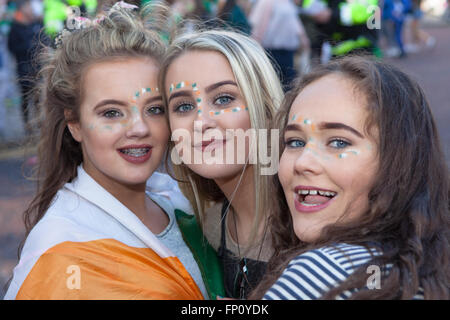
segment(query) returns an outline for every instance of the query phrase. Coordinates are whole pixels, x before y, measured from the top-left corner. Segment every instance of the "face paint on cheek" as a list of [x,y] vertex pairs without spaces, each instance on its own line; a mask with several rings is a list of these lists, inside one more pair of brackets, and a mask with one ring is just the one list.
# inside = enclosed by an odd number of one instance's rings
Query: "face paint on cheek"
[[127,127],[129,125],[129,121],[126,119],[122,120],[121,119],[120,123],[123,128]]
[[210,116],[218,116],[231,113],[235,113],[243,111],[247,111],[248,113],[248,107],[242,106],[238,107],[231,107],[217,111],[211,111],[209,112]]
[[337,155],[338,160],[339,159],[343,159],[346,158],[350,155],[352,155],[356,156],[360,154],[360,151],[353,149],[351,149]]
[[[197,104],[197,110],[198,108],[197,113],[200,118],[202,115],[202,109],[201,102],[202,102],[201,98],[197,98],[196,100]],[[198,93],[200,93],[199,90]]]

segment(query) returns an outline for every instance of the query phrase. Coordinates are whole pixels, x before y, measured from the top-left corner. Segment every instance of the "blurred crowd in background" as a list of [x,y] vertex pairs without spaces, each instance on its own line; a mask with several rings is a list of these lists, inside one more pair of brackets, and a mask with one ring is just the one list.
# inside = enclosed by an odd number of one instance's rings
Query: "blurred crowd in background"
[[[450,24],[449,0],[172,0],[166,2],[172,9],[177,21],[197,19],[207,26],[235,29],[252,36],[265,48],[279,71],[280,77],[286,89],[295,77],[308,71],[314,64],[325,63],[334,57],[360,51],[380,57],[401,58],[426,50],[432,49],[437,41],[420,27],[424,12],[437,16],[445,22]],[[94,18],[116,1],[106,0],[18,0],[14,1],[0,0],[0,144],[10,141],[17,141],[17,137],[26,137],[30,130],[29,121],[33,103],[27,94],[32,86],[38,68],[34,54],[39,43],[52,44],[60,31],[68,27],[70,20],[78,16]],[[11,126],[7,117],[13,112],[19,112],[24,126]],[[140,6],[152,0],[127,0],[126,2]]]

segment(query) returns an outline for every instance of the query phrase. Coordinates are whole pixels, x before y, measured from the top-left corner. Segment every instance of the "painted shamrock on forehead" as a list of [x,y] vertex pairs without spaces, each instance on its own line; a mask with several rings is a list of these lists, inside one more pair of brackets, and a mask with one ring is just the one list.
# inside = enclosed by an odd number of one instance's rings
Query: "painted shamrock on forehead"
[[[197,112],[199,117],[202,117],[203,109],[201,104],[203,100],[199,97],[201,93],[198,86],[195,82],[191,84],[190,82],[186,81],[182,81],[180,82],[176,84],[171,84],[169,88],[169,93],[171,93],[175,90],[187,87],[192,87],[192,89],[197,97],[196,99],[198,112],[197,110]],[[248,111],[248,107],[247,107],[243,105],[239,107],[230,107],[217,111],[210,111],[209,114],[211,116],[217,116],[222,115],[228,113],[233,113],[243,111]]]

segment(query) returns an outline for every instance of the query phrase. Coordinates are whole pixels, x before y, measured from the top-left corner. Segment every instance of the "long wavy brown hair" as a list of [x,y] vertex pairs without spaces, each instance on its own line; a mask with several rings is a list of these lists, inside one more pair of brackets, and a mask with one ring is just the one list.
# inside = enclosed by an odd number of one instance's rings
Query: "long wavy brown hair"
[[[82,79],[84,70],[89,66],[96,63],[113,59],[144,57],[150,57],[160,63],[166,50],[166,46],[160,36],[165,21],[168,16],[167,8],[162,5],[148,5],[139,11],[115,7],[106,14],[99,23],[64,34],[60,43],[56,49],[52,47],[44,47],[39,57],[42,66],[34,93],[38,101],[37,107],[39,112],[37,122],[39,126],[39,134],[36,138],[38,145],[38,163],[34,170],[33,178],[36,182],[37,192],[24,214],[24,219],[27,236],[33,227],[44,215],[59,189],[63,187],[65,183],[70,182],[77,176],[77,168],[81,163],[83,158],[81,146],[78,142],[74,140],[67,126],[67,122],[75,122],[79,120],[79,110],[83,97]],[[21,251],[23,242],[19,249],[19,256]]]
[[[433,117],[424,93],[417,83],[400,70],[383,62],[369,58],[353,56],[340,59],[319,67],[299,80],[293,89],[288,93],[276,118],[276,127],[282,129],[286,127],[289,111],[294,100],[305,87],[324,76],[337,73],[353,81],[356,89],[366,95],[369,114],[366,124],[366,132],[377,132],[379,168],[375,182],[368,195],[369,209],[356,220],[329,225],[323,229],[318,239],[312,243],[301,242],[295,235],[291,216],[281,187],[278,181],[278,214],[270,217],[275,254],[269,262],[267,275],[249,298],[258,300],[270,288],[293,258],[309,250],[339,243],[355,244],[368,247],[375,242],[381,246],[382,254],[373,258],[370,263],[390,271],[381,278],[381,289],[371,290],[359,290],[352,295],[351,299],[410,299],[423,287],[425,299],[450,299],[450,231],[449,174]],[[326,293],[322,299],[335,299],[337,295],[347,290],[365,288],[368,277],[365,266],[361,266],[348,279]],[[283,133],[281,129],[280,144],[284,150]],[[371,127],[379,130],[370,131]]]

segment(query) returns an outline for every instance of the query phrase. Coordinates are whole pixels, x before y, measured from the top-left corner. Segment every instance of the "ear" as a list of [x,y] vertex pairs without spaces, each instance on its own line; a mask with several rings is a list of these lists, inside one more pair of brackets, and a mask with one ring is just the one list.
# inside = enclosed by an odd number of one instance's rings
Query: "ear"
[[65,119],[67,123],[67,126],[72,136],[77,142],[81,143],[82,139],[81,129],[80,126],[79,122],[76,122],[70,119],[73,119],[72,112],[71,110],[65,109],[64,112]]

